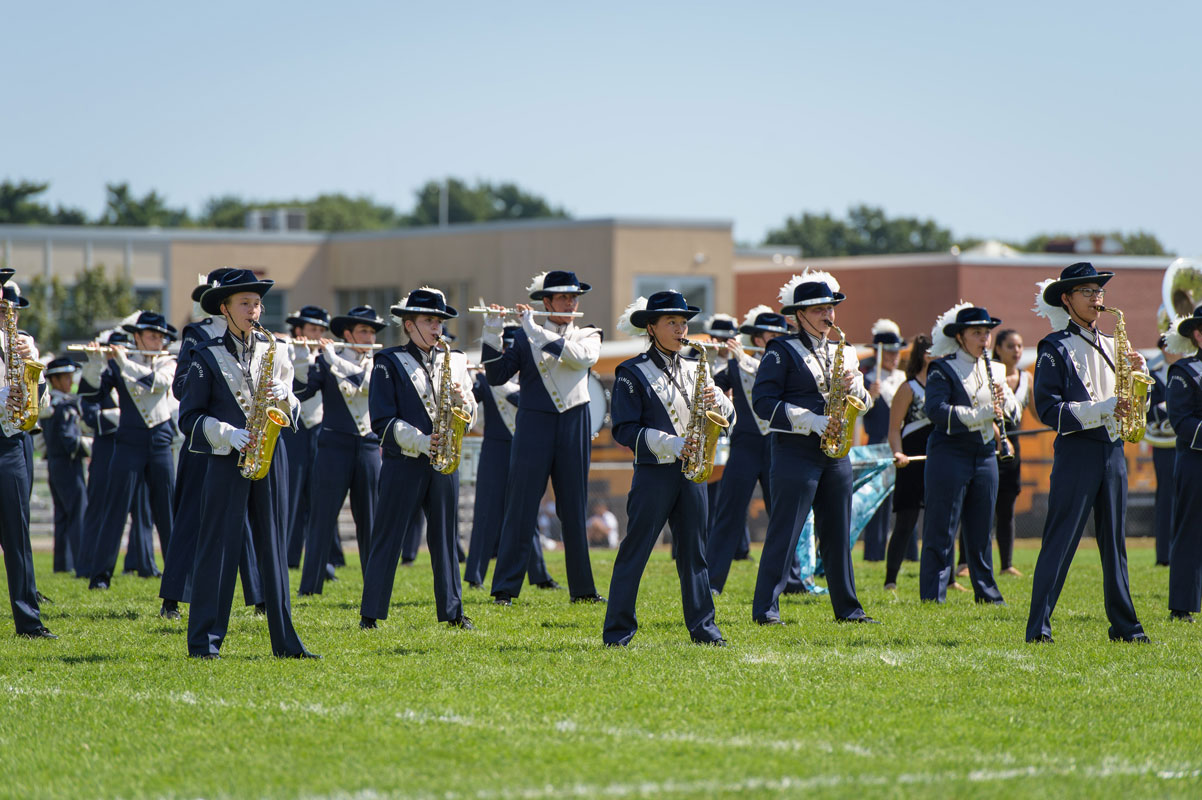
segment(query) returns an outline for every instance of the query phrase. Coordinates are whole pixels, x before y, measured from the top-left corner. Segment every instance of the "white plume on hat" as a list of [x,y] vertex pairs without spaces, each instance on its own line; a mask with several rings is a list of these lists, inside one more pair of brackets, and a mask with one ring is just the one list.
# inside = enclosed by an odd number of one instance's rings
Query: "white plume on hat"
[[750,326],[754,325],[756,320],[760,314],[767,313],[778,313],[773,309],[765,304],[761,304],[754,307],[747,312],[742,323],[743,326]]
[[3,285],[7,288],[10,286],[17,298],[23,297],[22,291],[19,285],[16,281],[10,280]]
[[140,310],[136,310],[130,315],[122,319],[118,327],[119,330],[123,330],[123,326],[128,325],[132,326],[137,324],[139,318],[143,312]]
[[892,333],[901,338],[901,331],[899,325],[895,322],[889,319],[881,318],[874,323],[871,329],[871,335],[875,336],[886,333]]
[[[443,298],[445,305],[445,295],[441,290],[428,286],[422,286],[409,292],[401,292],[401,299],[395,305],[400,305],[407,306],[409,298],[414,291],[422,291],[429,292]],[[392,321],[397,325],[403,327],[403,318],[395,314],[390,314]],[[299,317],[299,310],[295,315]]]
[[527,294],[536,291],[540,291],[543,289],[545,278],[548,273],[545,271],[533,277],[531,284],[526,288]]
[[791,280],[782,287],[778,297],[782,305],[792,305],[796,287],[806,283],[825,283],[833,293],[841,290],[838,281],[830,274],[824,271],[814,270],[807,267],[801,275],[794,275]]
[[636,311],[647,309],[648,299],[643,296],[639,296],[634,302],[628,305],[618,320],[617,327],[618,332],[631,337],[646,336],[645,329],[634,326],[631,321],[631,315]]
[[1169,329],[1165,333],[1166,351],[1179,355],[1191,355],[1197,351],[1197,347],[1192,340],[1181,335],[1178,331],[1178,325],[1188,317],[1178,316],[1171,321]]
[[950,355],[955,353],[960,346],[954,337],[947,336],[943,331],[945,326],[954,322],[959,311],[963,309],[973,307],[972,302],[961,301],[949,309],[937,318],[931,332],[932,345],[929,352],[935,357]]
[[112,335],[119,332],[124,333],[120,328],[111,328],[100,331],[95,338],[100,344],[108,344]]
[[1067,326],[1070,318],[1066,310],[1061,305],[1053,306],[1047,303],[1043,296],[1045,288],[1055,282],[1057,278],[1050,278],[1036,283],[1037,290],[1035,297],[1035,305],[1032,310],[1036,315],[1047,318],[1053,330],[1060,330]]

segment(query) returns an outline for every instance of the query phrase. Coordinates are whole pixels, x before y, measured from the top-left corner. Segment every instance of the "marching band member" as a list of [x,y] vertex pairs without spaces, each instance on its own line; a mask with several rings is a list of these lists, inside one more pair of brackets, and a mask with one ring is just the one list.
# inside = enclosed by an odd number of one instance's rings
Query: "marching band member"
[[[1000,560],[1000,572],[1021,578],[1022,574],[1013,564],[1013,553],[1015,537],[1014,509],[1017,497],[1021,492],[1021,448],[1019,439],[1015,437],[1010,439],[1013,457],[1008,459],[998,458],[998,492],[995,510],[998,549]],[[1008,416],[1003,422],[1007,435],[1019,430],[1023,412],[1031,401],[1031,385],[1029,373],[1017,367],[1024,350],[1022,337],[1015,330],[1006,329],[999,332],[995,338],[993,358],[1005,367],[1005,381],[1015,398],[1016,410],[1014,416]]]
[[[502,385],[518,374],[521,389],[515,434],[513,438],[505,514],[491,591],[496,604],[507,605],[519,595],[528,564],[540,502],[550,477],[562,530],[569,591],[573,602],[605,602],[596,590],[589,557],[586,527],[586,498],[591,449],[591,429],[587,377],[600,355],[601,330],[593,326],[577,326],[570,316],[548,316],[545,325],[537,322],[529,305],[518,304],[522,329],[515,333],[513,346],[504,350],[501,340],[503,324],[500,314],[486,314],[481,356],[490,385]],[[580,297],[592,287],[578,280],[574,272],[556,270],[537,275],[527,290],[532,301],[542,301],[547,312],[575,313]]]
[[[906,382],[898,387],[891,402],[889,440],[897,466],[892,503],[895,519],[893,531],[887,546],[886,561],[885,590],[897,590],[897,577],[903,560],[912,548],[916,550],[917,523],[925,502],[925,464],[909,461],[914,456],[925,456],[932,425],[925,408],[925,394],[930,361],[931,336],[919,333],[913,340],[905,372]],[[967,591],[953,580],[948,587]]]
[[1176,450],[1167,408],[1167,395],[1168,369],[1182,356],[1167,349],[1167,332],[1160,335],[1157,345],[1161,355],[1154,367],[1151,363],[1149,374],[1155,382],[1148,392],[1147,431],[1157,431],[1162,435],[1152,443],[1152,454],[1156,483],[1154,522],[1155,546],[1155,561],[1157,566],[1170,566],[1170,543],[1173,531],[1173,520]]
[[[8,368],[0,371],[0,543],[3,553],[12,613],[17,635],[27,638],[57,639],[41,622],[29,534],[31,467],[26,450],[27,434],[12,424],[11,413],[18,405],[21,389],[9,383]],[[10,341],[9,330],[16,328],[16,314],[30,304],[14,283],[8,283],[15,271],[5,268],[0,270],[0,284],[5,302],[0,304],[0,348],[3,352],[6,368],[13,355],[26,360],[36,360],[37,354],[31,340],[20,336]],[[50,398],[45,389],[44,379],[39,379],[38,415],[48,412]]]
[[[756,416],[752,408],[752,392],[760,362],[759,356],[744,352],[737,339],[730,345],[731,355],[724,370],[713,377],[718,388],[731,393],[736,416],[730,436],[730,454],[721,479],[706,548],[706,558],[711,588],[718,592],[723,590],[741,539],[746,534],[748,509],[756,484],[760,484],[766,511],[771,512],[770,470],[771,466],[771,440],[768,421]],[[739,332],[749,336],[753,347],[764,348],[769,340],[789,333],[784,317],[764,304],[748,311]]]
[[71,572],[74,568],[74,560],[80,557],[82,520],[86,505],[86,485],[84,477],[84,461],[90,451],[91,441],[82,431],[79,398],[71,392],[74,375],[79,367],[69,358],[58,358],[49,362],[44,373],[50,386],[51,416],[43,427],[49,486],[54,508],[53,572]]
[[[862,417],[868,445],[888,442],[890,410],[894,394],[900,385],[906,381],[905,373],[898,368],[901,350],[906,344],[896,322],[884,318],[876,320],[871,329],[872,341],[878,357],[876,367],[868,372],[865,379],[866,387],[874,402],[872,406]],[[865,561],[880,561],[885,560],[890,518],[890,506],[882,502],[860,535],[863,540],[863,556]]]
[[[456,547],[458,490],[457,471],[447,474],[434,470],[430,456],[444,443],[435,429],[441,407],[447,404],[472,418],[477,404],[470,391],[466,357],[461,351],[444,351],[438,347],[444,320],[457,317],[459,312],[446,304],[443,292],[425,287],[410,292],[404,301],[391,307],[392,319],[402,326],[409,340],[405,346],[384,349],[375,360],[370,395],[372,428],[383,444],[384,456],[380,472],[378,508],[365,570],[360,628],[376,629],[378,620],[387,619],[397,565],[412,518],[424,512],[427,526],[427,541],[433,572],[437,620],[457,629],[475,629],[470,619],[464,615]],[[450,368],[450,397],[441,396],[444,370]]]
[[[253,330],[262,312],[262,297],[274,283],[269,280],[258,280],[251,270],[233,268],[200,295],[204,312],[225,318],[226,330],[218,337],[202,343],[192,351],[180,409],[180,420],[190,451],[205,455],[204,495],[211,500],[201,506],[200,534],[192,575],[192,599],[188,623],[188,650],[190,657],[217,659],[227,631],[238,562],[245,538],[244,529],[248,515],[264,591],[265,609],[273,654],[280,657],[315,658],[302,644],[291,621],[287,571],[275,495],[286,478],[251,480],[242,475],[239,454],[262,432],[246,430],[256,404],[262,397],[293,420],[299,405],[285,380],[287,355],[271,338]],[[271,377],[263,375],[263,361],[272,352]],[[282,462],[276,457],[271,469]]]
[[[85,432],[92,436],[92,450],[87,479],[87,501],[81,528],[81,550],[75,559],[75,576],[81,578],[90,578],[107,491],[112,458],[116,445],[116,433],[119,427],[120,410],[115,388],[101,394],[81,375],[77,389]],[[153,534],[150,509],[149,495],[144,482],[139,478],[130,513],[129,538],[124,568],[126,572],[138,569],[139,552],[149,550],[153,556]],[[129,344],[129,336],[123,331],[115,329],[100,332],[95,340],[100,344]]]
[[[731,395],[733,380],[726,375],[729,364],[735,356],[730,343],[739,344],[739,322],[733,317],[723,313],[715,313],[704,322],[703,330],[717,345],[712,354],[704,349],[699,353],[694,351],[688,354],[698,358],[705,356],[710,363],[711,373],[719,389]],[[707,484],[707,496],[708,510],[707,531],[714,529],[721,479],[712,477]],[[750,531],[745,521],[732,560],[749,560]],[[730,431],[724,430],[721,435],[727,439]],[[711,562],[710,566],[711,580],[713,584],[713,566]],[[672,544],[674,558],[676,545],[674,540]]]
[[315,468],[322,479],[321,490],[313,493],[299,596],[320,594],[327,574],[326,568],[337,529],[338,515],[349,491],[362,572],[366,570],[365,556],[370,550],[370,537],[374,521],[381,461],[379,435],[372,429],[368,405],[373,361],[372,349],[378,332],[388,325],[371,306],[363,305],[331,319],[330,330],[349,344],[363,345],[363,349],[351,347],[334,348],[329,340],[321,340],[323,349],[306,376],[296,372],[297,396],[302,403],[320,391],[323,398],[323,419]]
[[[170,392],[176,364],[173,357],[126,353],[123,345],[115,345],[107,360],[96,350],[90,351],[80,380],[95,390],[84,396],[101,397],[116,388],[121,412],[104,504],[101,516],[89,587],[95,589],[107,589],[112,579],[127,517],[135,502],[139,479],[148,487],[152,518],[157,529],[163,554],[168,552],[172,529],[172,497],[174,489],[174,472],[172,444],[177,428],[172,418],[176,403]],[[177,332],[158,312],[140,311],[121,326],[132,335],[133,348],[143,351],[161,351],[166,343],[175,339]],[[158,577],[152,551],[149,556],[150,573],[142,572],[143,577]]]
[[995,425],[999,414],[1012,415],[1018,410],[1005,378],[1004,367],[986,360],[991,332],[1000,322],[981,307],[961,302],[940,316],[931,331],[932,345],[925,396],[925,411],[933,424],[926,448],[924,525],[920,567],[920,596],[923,601],[945,602],[948,585],[953,579],[956,532],[963,524],[972,586],[976,602],[1005,605],[993,574],[991,537],[998,479],[998,439]]
[[1202,610],[1202,540],[1197,522],[1202,516],[1202,494],[1198,490],[1202,469],[1202,306],[1198,306],[1191,317],[1178,318],[1167,334],[1167,348],[1176,358],[1168,369],[1167,397],[1168,411],[1176,438],[1176,451],[1173,529],[1171,538],[1168,604],[1171,620],[1194,622],[1193,614]]
[[[287,545],[287,558],[289,567],[299,567],[315,488],[313,481],[318,439],[321,433],[324,401],[322,394],[318,392],[302,402],[297,427],[280,433],[287,451],[289,463],[289,501],[285,532]],[[291,350],[291,357],[295,374],[307,377],[317,358],[317,352],[307,344],[327,337],[330,321],[330,314],[325,308],[307,304],[285,319],[294,340]],[[340,550],[340,543],[335,535],[334,542],[336,549]],[[327,567],[327,578],[331,577],[331,570]]]
[[[172,547],[165,554],[159,596],[163,601],[159,616],[168,619],[180,619],[179,602],[189,602],[191,593],[190,582],[195,562],[203,506],[207,499],[204,492],[206,456],[185,446],[180,449],[173,502]],[[197,347],[224,335],[227,326],[224,316],[210,316],[198,305],[203,293],[220,282],[221,278],[235,270],[223,266],[207,274],[192,291],[195,320],[184,327],[171,391],[177,400],[182,400],[192,357]],[[263,606],[263,594],[251,532],[248,523],[244,530],[244,545],[240,561],[240,570],[245,603],[258,609]]]
[[842,375],[833,375],[839,345],[826,338],[835,321],[835,306],[846,299],[834,277],[824,272],[809,269],[793,278],[780,290],[781,314],[795,319],[800,329],[796,335],[780,336],[769,341],[753,387],[753,409],[757,416],[769,421],[774,440],[770,483],[772,506],[754,594],[752,617],[761,625],[780,625],[779,596],[785,587],[803,524],[812,507],[819,551],[824,564],[836,621],[876,623],[862,608],[855,591],[853,567],[849,550],[853,475],[849,457],[831,458],[821,449],[823,431],[836,432],[841,422],[826,415],[828,397],[834,381],[840,381],[848,397],[855,397],[867,407],[872,402],[863,385],[853,346],[844,347]]
[[1127,466],[1118,429],[1119,419],[1131,409],[1119,405],[1115,394],[1115,367],[1119,358],[1127,358],[1133,369],[1143,369],[1143,358],[1134,353],[1116,353],[1114,339],[1099,332],[1095,324],[1103,306],[1103,287],[1114,273],[1098,273],[1089,262],[1079,262],[1066,267],[1058,278],[1039,282],[1035,312],[1051,321],[1053,332],[1039,342],[1034,378],[1034,401],[1040,420],[1057,431],[1049,494],[1051,498],[1033,579],[1031,607],[1026,632],[1026,642],[1051,642],[1051,617],[1087,520],[1092,511],[1103,572],[1103,587],[1111,641],[1148,642],[1131,601],[1126,561],[1125,528],[1127,493]]
[[626,646],[638,630],[635,608],[639,583],[660,532],[667,521],[678,549],[675,562],[681,586],[685,624],[694,643],[724,646],[726,642],[715,622],[715,612],[705,559],[706,491],[683,474],[681,457],[693,453],[697,445],[684,439],[692,415],[713,409],[728,418],[734,411],[731,401],[708,381],[700,409],[694,393],[698,368],[695,361],[680,354],[688,323],[701,309],[688,305],[679,292],[663,291],[635,301],[618,322],[619,331],[636,337],[645,331],[652,343],[648,350],[617,367],[611,414],[614,440],[634,451],[634,474],[627,503],[628,529],[615,558],[603,635],[606,646]]
[[[498,521],[504,519],[511,447],[520,396],[520,387],[515,377],[500,386],[490,386],[482,370],[474,377],[473,394],[482,413],[484,428],[478,462],[473,521],[463,579],[474,589],[482,588],[489,562],[496,554],[499,535]],[[532,548],[527,570],[529,583],[540,588],[555,589],[560,587],[547,571],[537,527],[532,532]],[[513,338],[520,326],[504,327],[502,341],[506,348],[513,346]]]

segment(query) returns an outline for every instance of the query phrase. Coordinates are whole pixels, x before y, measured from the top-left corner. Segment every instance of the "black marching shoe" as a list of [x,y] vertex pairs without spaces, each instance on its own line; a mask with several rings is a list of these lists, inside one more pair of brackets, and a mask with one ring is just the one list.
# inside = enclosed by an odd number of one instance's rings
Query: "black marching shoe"
[[109,583],[103,579],[94,579],[90,581],[88,588],[92,590],[107,590],[109,587]]
[[28,639],[47,639],[54,640],[60,638],[51,632],[46,627],[42,627],[29,632],[23,632],[16,634],[21,637]]
[[308,659],[319,660],[323,657],[319,655],[303,649],[301,652],[288,654],[284,657],[295,659]]
[[867,615],[859,617],[847,618],[836,618],[836,623],[863,624],[880,624],[882,623]]
[[54,604],[54,601],[40,592],[35,590],[35,597],[39,604]]
[[715,647],[728,647],[728,642],[724,638],[720,637],[714,640],[693,640],[694,644]]
[[374,618],[362,616],[359,625],[360,629],[365,630],[373,630],[378,628],[377,620]]
[[180,620],[182,616],[178,608],[178,602],[174,600],[170,600],[164,599],[159,613],[159,617],[170,620]]
[[482,583],[475,582],[469,581],[468,584],[468,588],[472,590],[481,590],[484,588]]
[[1033,638],[1027,640],[1027,643],[1049,643],[1047,644],[1055,643],[1053,637],[1049,634],[1041,634]]
[[512,606],[512,598],[508,595],[504,593],[498,593],[493,595],[493,600],[494,604],[502,606]]
[[1144,644],[1151,644],[1152,640],[1143,632],[1139,632],[1131,635],[1132,636],[1111,636],[1110,639],[1113,642],[1118,642]]
[[571,603],[607,604],[607,599],[596,593],[587,595],[575,596],[571,598]]
[[555,590],[563,588],[558,582],[553,579],[549,579],[535,584],[534,584],[537,588],[547,590]]
[[254,616],[266,616],[267,612],[265,603],[259,603],[254,606]]
[[203,653],[201,654],[189,654],[189,657],[200,660],[218,660],[222,657],[217,653]]
[[448,622],[448,626],[452,628],[456,628],[464,630],[475,630],[475,627],[472,622],[467,616],[462,615],[457,618]]
[[1177,621],[1187,623],[1193,623],[1195,620],[1191,613],[1187,611],[1182,611],[1170,610],[1170,621]]
[[763,618],[759,619],[755,619],[754,622],[759,625],[764,626],[784,626],[785,622],[778,618]]
[[416,559],[412,559],[402,558],[401,565],[403,567],[411,567],[415,563]]

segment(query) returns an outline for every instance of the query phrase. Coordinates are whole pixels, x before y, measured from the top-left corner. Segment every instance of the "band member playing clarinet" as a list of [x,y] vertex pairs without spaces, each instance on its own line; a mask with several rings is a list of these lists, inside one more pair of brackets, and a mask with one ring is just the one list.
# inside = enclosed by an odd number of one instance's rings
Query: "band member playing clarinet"
[[986,309],[962,302],[940,316],[932,330],[932,355],[937,358],[929,364],[924,408],[933,425],[927,446],[923,543],[920,567],[920,599],[945,603],[948,585],[953,579],[956,532],[963,525],[972,587],[976,602],[1005,605],[993,574],[991,537],[998,482],[998,426],[1005,415],[1017,414],[1017,406],[1005,380],[1004,367],[987,359],[991,331],[1002,321],[991,317]]
[[842,438],[846,420],[827,414],[833,387],[866,407],[872,405],[857,364],[854,346],[842,349],[827,338],[835,324],[835,307],[846,299],[833,275],[809,269],[792,279],[780,290],[781,314],[797,319],[799,333],[769,340],[753,389],[753,409],[758,417],[769,420],[774,441],[770,484],[772,499],[768,528],[759,568],[752,609],[753,620],[763,625],[780,625],[779,597],[787,582],[790,562],[794,557],[804,521],[812,507],[819,551],[824,563],[836,621],[875,623],[863,610],[856,594],[850,547],[853,475],[849,457],[830,457],[823,446],[824,433],[833,439]]
[[664,291],[636,300],[617,323],[620,332],[634,336],[646,333],[653,345],[644,353],[622,363],[616,370],[612,409],[613,439],[634,451],[634,474],[627,504],[628,524],[615,561],[603,634],[606,646],[627,646],[637,631],[636,602],[640,579],[659,534],[666,522],[677,545],[676,565],[681,587],[685,624],[694,643],[722,646],[726,644],[717,625],[705,558],[707,502],[705,484],[694,482],[682,472],[682,457],[698,456],[700,445],[685,438],[693,417],[712,409],[728,419],[734,410],[730,400],[715,388],[711,377],[699,394],[697,378],[698,362],[680,355],[690,319],[700,312],[678,292]]
[[457,546],[458,452],[454,452],[445,473],[431,457],[439,453],[450,433],[437,430],[440,418],[458,413],[470,420],[476,408],[464,353],[450,350],[442,338],[444,320],[457,317],[459,312],[446,304],[443,293],[425,286],[409,293],[405,300],[391,307],[392,318],[403,327],[409,341],[405,346],[384,349],[375,360],[370,396],[372,426],[384,446],[379,485],[379,501],[365,573],[360,628],[376,629],[378,620],[387,619],[395,575],[407,531],[418,513],[425,514],[428,546],[433,572],[437,620],[459,629],[474,629],[471,620],[463,614]]
[[1127,494],[1127,467],[1120,431],[1121,420],[1131,414],[1130,405],[1116,398],[1116,365],[1125,358],[1133,371],[1142,371],[1145,362],[1135,351],[1117,352],[1115,340],[1097,330],[1097,320],[1103,308],[1103,288],[1114,273],[1098,273],[1090,262],[1078,262],[1064,269],[1058,279],[1049,279],[1037,284],[1036,311],[1052,323],[1053,332],[1040,341],[1034,374],[1034,402],[1040,420],[1057,431],[1043,539],[1033,577],[1031,607],[1026,630],[1026,642],[1052,642],[1051,617],[1088,518],[1092,511],[1102,566],[1105,603],[1111,641],[1148,642],[1132,603],[1126,564],[1125,529]]
[[491,592],[497,605],[509,605],[519,594],[527,571],[540,502],[550,477],[562,530],[569,591],[573,602],[605,602],[596,590],[589,557],[586,527],[586,498],[591,449],[591,429],[587,377],[600,355],[601,330],[593,326],[578,326],[572,321],[581,295],[591,290],[591,286],[578,280],[574,272],[557,270],[537,275],[528,289],[531,300],[542,302],[549,314],[544,325],[537,321],[531,306],[517,305],[522,329],[515,333],[513,347],[502,348],[503,321],[499,313],[485,316],[482,359],[490,385],[502,385],[518,374],[520,385],[520,403],[512,446],[507,501]]
[[1202,533],[1197,522],[1202,518],[1202,493],[1199,488],[1202,471],[1202,306],[1198,306],[1191,317],[1175,320],[1166,337],[1166,349],[1174,354],[1184,356],[1171,363],[1168,372],[1167,395],[1168,411],[1173,429],[1176,433],[1176,453],[1173,528],[1170,546],[1168,603],[1171,621],[1194,622],[1193,615],[1202,609]]
[[266,430],[248,430],[248,423],[272,410],[282,411],[292,425],[299,407],[287,379],[287,352],[257,326],[262,310],[262,297],[274,283],[259,279],[249,270],[233,268],[202,294],[200,302],[205,312],[225,318],[227,331],[193,349],[180,409],[180,423],[185,435],[185,447],[206,457],[204,495],[211,500],[202,505],[199,537],[192,577],[192,599],[188,622],[188,650],[190,657],[217,659],[227,630],[245,525],[248,516],[263,585],[265,608],[273,656],[315,659],[304,647],[291,621],[287,567],[279,528],[278,493],[286,487],[287,476],[275,468],[284,462],[274,452],[266,478],[250,480],[240,462],[240,452],[255,456]]

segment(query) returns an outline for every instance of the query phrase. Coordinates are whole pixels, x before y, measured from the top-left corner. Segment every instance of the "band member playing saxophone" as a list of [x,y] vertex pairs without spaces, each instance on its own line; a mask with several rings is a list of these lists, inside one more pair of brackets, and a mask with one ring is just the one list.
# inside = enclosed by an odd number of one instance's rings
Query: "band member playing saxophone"
[[1126,561],[1125,530],[1127,494],[1127,468],[1121,432],[1132,411],[1129,401],[1119,402],[1116,372],[1123,369],[1123,360],[1132,373],[1143,370],[1143,358],[1133,351],[1119,352],[1115,340],[1097,330],[1097,320],[1103,308],[1104,287],[1114,273],[1098,273],[1090,262],[1078,262],[1064,269],[1058,279],[1048,279],[1037,285],[1036,312],[1049,320],[1054,331],[1039,342],[1034,377],[1034,402],[1039,418],[1057,432],[1042,545],[1034,571],[1031,607],[1026,630],[1027,642],[1052,642],[1051,617],[1088,518],[1092,511],[1103,572],[1103,585],[1110,640],[1148,642],[1132,603]]
[[376,629],[378,620],[387,619],[396,570],[406,535],[418,513],[424,513],[433,575],[437,620],[456,628],[473,629],[472,621],[464,615],[457,552],[458,463],[463,431],[477,410],[464,353],[451,350],[442,337],[444,320],[459,316],[440,291],[424,287],[410,292],[404,301],[390,307],[393,320],[403,326],[409,343],[381,351],[375,360],[369,401],[372,427],[383,444],[378,506],[369,554],[362,554],[366,562],[360,628]]
[[627,532],[616,555],[603,634],[606,646],[627,646],[638,629],[635,610],[638,587],[648,559],[663,526],[667,522],[678,550],[675,561],[681,586],[686,627],[694,643],[720,645],[726,644],[715,622],[715,612],[705,557],[707,499],[704,478],[705,445],[689,432],[707,411],[729,419],[734,406],[701,369],[702,362],[681,356],[689,319],[699,313],[679,292],[665,291],[635,301],[617,324],[620,332],[633,336],[647,334],[653,345],[645,352],[617,366],[611,413],[614,439],[634,451],[634,474],[627,504]]
[[752,611],[753,620],[763,625],[780,625],[779,597],[787,582],[789,565],[796,550],[802,525],[812,507],[814,524],[836,621],[875,623],[863,610],[856,594],[851,554],[849,549],[852,503],[852,467],[846,455],[854,414],[834,414],[831,405],[860,410],[872,404],[856,362],[855,348],[837,344],[826,337],[835,327],[835,307],[846,299],[833,275],[809,269],[792,279],[780,290],[781,314],[797,319],[799,333],[769,340],[753,389],[753,409],[758,416],[769,421],[774,440],[770,483],[772,498],[767,534],[759,566]]
[[[273,656],[311,659],[292,625],[286,558],[279,524],[278,497],[286,488],[286,471],[274,468],[285,463],[266,444],[267,431],[256,425],[258,419],[293,425],[299,406],[289,383],[286,350],[256,327],[262,311],[261,299],[274,282],[257,279],[251,270],[233,269],[202,294],[200,302],[206,312],[224,317],[228,329],[221,335],[194,348],[180,407],[180,423],[185,435],[185,447],[208,458],[204,470],[204,496],[211,500],[202,505],[199,536],[192,576],[193,590],[188,622],[188,650],[190,657],[217,659],[227,631],[235,581],[244,541],[244,525],[248,517],[263,586],[265,609]],[[262,475],[265,468],[267,477],[251,479],[248,474]]]

